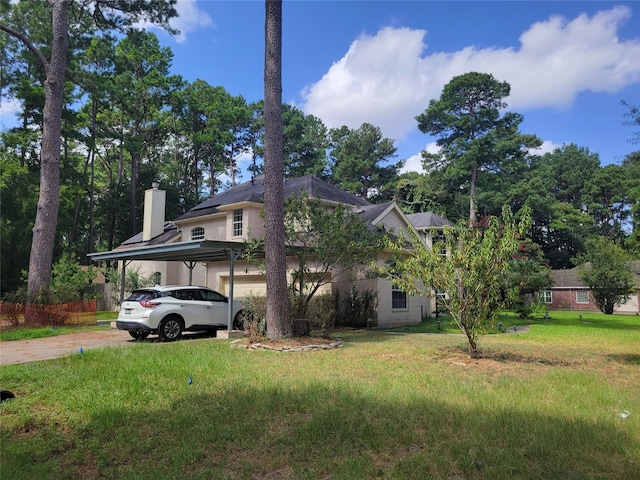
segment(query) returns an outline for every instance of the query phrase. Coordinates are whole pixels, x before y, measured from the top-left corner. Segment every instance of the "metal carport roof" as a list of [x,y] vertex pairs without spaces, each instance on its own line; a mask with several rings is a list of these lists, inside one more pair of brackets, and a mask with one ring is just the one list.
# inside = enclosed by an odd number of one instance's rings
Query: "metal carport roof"
[[234,264],[239,255],[246,249],[246,245],[242,242],[202,240],[183,242],[114,249],[106,252],[96,252],[88,254],[93,262],[105,261],[122,261],[121,280],[121,302],[124,296],[124,279],[126,263],[132,261],[183,261],[191,271],[195,262],[229,261],[229,297],[228,320],[228,330],[232,329],[233,294],[234,278]]
[[230,252],[242,252],[247,246],[242,242],[202,240],[155,245],[114,249],[110,251],[89,253],[88,255],[93,262],[112,260],[147,260],[170,261],[194,261],[199,262],[228,261]]

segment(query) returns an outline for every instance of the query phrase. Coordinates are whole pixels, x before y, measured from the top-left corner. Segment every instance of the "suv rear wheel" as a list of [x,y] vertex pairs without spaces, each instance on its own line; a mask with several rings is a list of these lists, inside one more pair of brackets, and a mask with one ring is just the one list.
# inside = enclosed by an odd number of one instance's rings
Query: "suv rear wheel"
[[167,342],[174,341],[178,339],[181,335],[183,329],[182,324],[180,319],[174,316],[170,316],[163,319],[160,323],[158,327],[158,334],[161,340]]

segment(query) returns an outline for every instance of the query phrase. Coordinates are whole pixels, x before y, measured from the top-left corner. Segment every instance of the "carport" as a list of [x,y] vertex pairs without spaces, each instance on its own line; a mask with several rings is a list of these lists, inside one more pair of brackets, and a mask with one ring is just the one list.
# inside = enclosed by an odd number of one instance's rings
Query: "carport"
[[212,262],[229,261],[229,294],[228,317],[228,331],[232,331],[232,322],[234,283],[234,263],[246,248],[244,242],[201,240],[157,245],[121,248],[105,252],[99,252],[87,254],[93,262],[110,261],[117,261],[121,262],[120,302],[124,301],[124,290],[126,266],[132,261],[182,261],[189,270],[189,285],[191,285],[193,269],[198,262]]

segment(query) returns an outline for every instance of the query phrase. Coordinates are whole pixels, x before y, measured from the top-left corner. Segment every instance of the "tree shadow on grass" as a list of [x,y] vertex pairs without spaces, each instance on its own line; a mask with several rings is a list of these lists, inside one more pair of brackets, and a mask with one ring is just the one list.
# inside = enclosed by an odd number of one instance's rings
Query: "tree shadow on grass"
[[632,318],[636,320],[635,322],[623,322],[616,320],[616,315],[611,315],[610,318],[602,319],[589,319],[587,314],[583,319],[569,320],[554,320],[552,315],[549,320],[534,323],[537,325],[552,326],[558,326],[562,327],[571,326],[578,326],[583,327],[586,329],[607,329],[625,331],[640,331],[640,317],[633,316]]
[[[200,390],[197,381],[177,394],[165,407],[141,404],[135,411],[106,408],[76,427],[52,425],[33,430],[32,434],[3,435],[2,478],[139,478],[289,478],[304,479],[327,478],[463,478],[485,479],[508,478],[530,479],[551,478],[575,479],[590,478],[622,479],[640,478],[640,461],[633,446],[633,439],[621,423],[605,418],[567,418],[539,411],[525,412],[503,408],[485,408],[475,405],[472,397],[464,407],[415,393],[403,401],[383,391],[376,396],[354,390],[348,383],[328,385],[317,383],[260,388],[227,382],[213,392]],[[38,439],[42,435],[59,439],[57,451],[44,451]]]
[[[210,331],[186,332],[185,331],[177,341],[187,341],[203,339],[212,338],[216,338],[216,331]],[[140,340],[131,339],[130,342],[141,343],[163,343],[159,336],[155,335],[152,335],[144,339]]]
[[632,365],[636,365],[640,366],[640,354],[633,354],[628,353],[624,354],[610,354],[606,356],[615,362],[622,363]]

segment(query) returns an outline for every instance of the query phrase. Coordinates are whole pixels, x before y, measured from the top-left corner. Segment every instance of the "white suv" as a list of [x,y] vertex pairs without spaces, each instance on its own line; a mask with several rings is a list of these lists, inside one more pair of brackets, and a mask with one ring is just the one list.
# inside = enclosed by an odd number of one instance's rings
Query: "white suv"
[[[227,327],[229,301],[227,297],[215,291],[205,287],[187,286],[157,286],[137,289],[122,303],[116,325],[119,330],[127,330],[132,337],[137,340],[145,339],[149,334],[158,334],[162,341],[173,341],[179,338],[183,331],[213,331]],[[234,300],[232,316],[234,329],[240,328],[242,324],[242,303]]]

